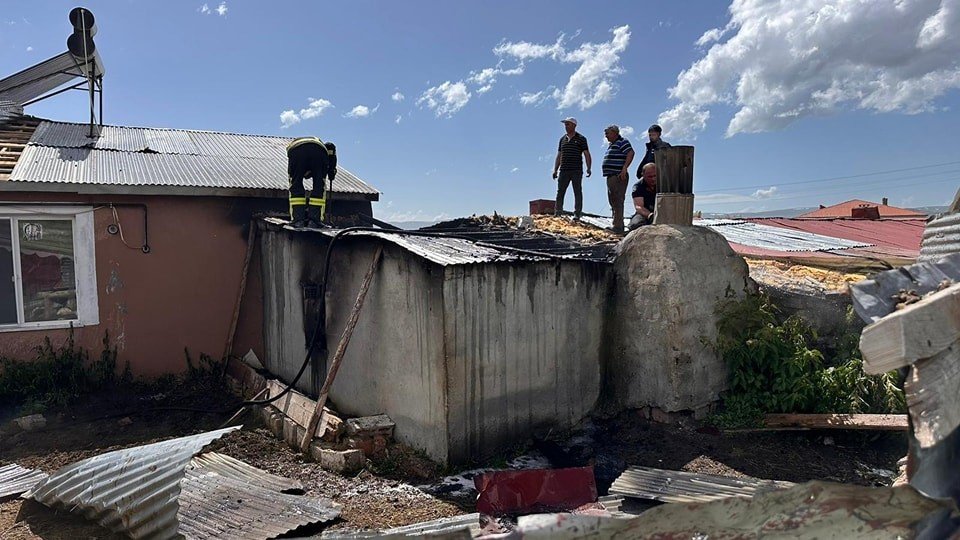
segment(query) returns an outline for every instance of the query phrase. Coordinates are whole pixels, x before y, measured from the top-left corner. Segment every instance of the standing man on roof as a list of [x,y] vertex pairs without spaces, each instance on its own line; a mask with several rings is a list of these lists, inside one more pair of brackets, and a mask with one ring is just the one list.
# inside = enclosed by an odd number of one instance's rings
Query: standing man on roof
[[639,179],[642,175],[642,169],[646,164],[655,162],[655,151],[672,146],[661,138],[662,130],[661,126],[654,124],[648,128],[648,134],[649,142],[645,144],[646,148],[646,152],[638,167],[637,175]]
[[[295,227],[319,227],[325,218],[326,194],[326,179],[331,180],[331,187],[336,173],[337,161],[335,144],[329,142],[325,143],[316,137],[301,137],[290,142],[287,147],[289,186],[289,196],[291,225]],[[303,184],[304,178],[313,178],[313,188],[308,198]]]
[[628,169],[635,155],[630,142],[620,134],[620,128],[616,125],[611,125],[604,129],[604,134],[609,144],[608,148],[602,163],[602,171],[607,183],[608,200],[612,210],[613,220],[612,231],[619,234],[624,232],[623,220],[625,196],[629,178]]
[[576,130],[577,120],[571,116],[561,121],[565,125],[566,134],[560,138],[552,176],[558,183],[555,211],[555,216],[561,216],[563,212],[564,197],[568,186],[572,183],[575,199],[575,220],[579,220],[582,212],[582,205],[583,201],[582,188],[583,169],[581,154],[585,158],[587,171],[586,176],[591,177],[592,159],[588,147],[587,139]]

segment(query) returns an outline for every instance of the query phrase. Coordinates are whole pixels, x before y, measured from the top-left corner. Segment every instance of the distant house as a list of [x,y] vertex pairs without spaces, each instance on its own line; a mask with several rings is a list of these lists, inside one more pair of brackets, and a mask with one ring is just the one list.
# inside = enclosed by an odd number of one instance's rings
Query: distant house
[[[856,199],[851,200],[830,206],[821,206],[815,210],[796,217],[800,218],[925,218],[926,214],[912,210],[888,205],[885,197],[882,203],[878,203]],[[868,209],[875,206],[877,215],[871,215],[872,211]]]
[[[253,214],[287,211],[286,138],[188,130],[103,126],[98,137],[88,138],[90,125],[45,120],[22,115],[22,107],[0,103],[0,356],[26,360],[47,335],[60,342],[73,326],[77,343],[97,354],[106,333],[118,348],[120,362],[129,361],[134,374],[150,376],[184,370],[184,348],[218,358],[223,354],[232,327]],[[251,265],[233,348],[239,353],[263,351],[263,322],[259,263]],[[333,184],[332,214],[372,214],[372,203],[380,197],[375,188],[341,167]]]

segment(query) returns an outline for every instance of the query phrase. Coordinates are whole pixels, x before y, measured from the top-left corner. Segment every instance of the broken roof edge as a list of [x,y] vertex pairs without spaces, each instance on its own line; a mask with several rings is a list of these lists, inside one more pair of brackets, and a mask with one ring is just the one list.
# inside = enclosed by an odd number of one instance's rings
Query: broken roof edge
[[[424,235],[421,231],[358,230],[347,235],[353,238],[363,238],[389,242],[410,253],[441,266],[466,266],[476,264],[561,261],[574,262],[587,262],[605,265],[609,265],[611,261],[580,258],[573,255],[560,255],[497,245],[465,237]],[[343,230],[329,228],[321,229],[292,227],[287,220],[274,217],[265,217],[260,219],[267,227],[292,233],[318,234],[328,239],[331,239]]]

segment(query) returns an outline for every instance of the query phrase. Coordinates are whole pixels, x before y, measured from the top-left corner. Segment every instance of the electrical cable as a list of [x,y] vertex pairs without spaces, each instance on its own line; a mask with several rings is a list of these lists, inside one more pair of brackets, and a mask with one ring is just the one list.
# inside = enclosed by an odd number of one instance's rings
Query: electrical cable
[[113,204],[109,205],[114,219],[114,225],[116,225],[119,233],[119,236],[123,244],[128,248],[140,251],[143,248],[132,246],[126,242],[123,232],[122,225],[121,225],[116,207]]

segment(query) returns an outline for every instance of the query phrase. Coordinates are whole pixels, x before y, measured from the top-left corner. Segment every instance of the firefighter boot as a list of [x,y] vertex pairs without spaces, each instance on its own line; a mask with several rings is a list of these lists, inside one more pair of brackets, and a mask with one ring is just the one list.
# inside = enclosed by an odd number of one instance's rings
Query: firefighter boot
[[313,228],[321,228],[325,226],[323,222],[325,217],[325,199],[320,199],[310,198],[307,208],[307,226]]
[[291,204],[291,226],[298,228],[306,227],[308,224],[307,208],[305,204]]

